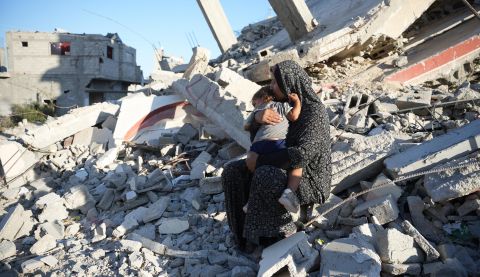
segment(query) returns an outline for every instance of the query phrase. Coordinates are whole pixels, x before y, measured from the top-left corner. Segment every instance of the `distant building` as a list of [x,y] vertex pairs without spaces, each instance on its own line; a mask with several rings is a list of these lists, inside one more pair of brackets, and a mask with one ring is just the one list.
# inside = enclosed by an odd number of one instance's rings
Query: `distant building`
[[6,67],[6,72],[0,72],[0,101],[6,101],[12,104],[20,104],[34,102],[54,103],[60,107],[59,113],[65,113],[72,106],[83,106],[107,100],[119,99],[127,94],[127,87],[131,84],[137,84],[142,82],[143,78],[142,72],[136,64],[136,50],[124,44],[116,33],[105,35],[32,32],[6,32],[6,62],[0,58],[0,67]]

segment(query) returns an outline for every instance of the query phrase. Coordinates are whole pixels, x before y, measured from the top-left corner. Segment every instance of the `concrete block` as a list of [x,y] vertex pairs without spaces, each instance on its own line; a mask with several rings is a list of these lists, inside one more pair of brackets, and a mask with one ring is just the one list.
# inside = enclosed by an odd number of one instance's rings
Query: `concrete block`
[[174,218],[164,218],[166,219],[161,219],[160,224],[158,228],[159,233],[162,234],[178,234],[183,232],[189,229],[189,225],[188,220],[184,219]]
[[295,41],[300,39],[313,30],[318,24],[318,23],[314,18],[305,1],[301,0],[290,0],[286,1],[276,0],[269,0],[270,5],[271,5],[285,29],[286,29],[291,40]]
[[392,264],[382,263],[382,271],[395,276],[402,275],[406,275],[419,276],[421,272],[422,268],[421,264],[419,263],[399,264]]
[[114,132],[117,121],[117,119],[116,117],[111,115],[112,116],[108,116],[104,122],[102,124],[102,129],[108,129],[113,132]]
[[226,67],[221,68],[215,72],[215,76],[214,80],[223,87],[225,87],[234,82],[241,79],[245,79],[243,77],[234,71]]
[[223,192],[222,181],[220,176],[217,176],[213,177],[208,177],[200,180],[199,186],[200,190],[203,194],[210,194],[208,195],[218,194]]
[[194,75],[199,74],[203,75],[207,73],[208,68],[208,64],[210,57],[210,52],[208,49],[200,47],[196,47],[194,48],[193,49],[193,53],[188,66],[186,70],[183,75],[183,78],[187,79],[191,79]]
[[112,164],[116,160],[119,150],[119,148],[115,147],[110,149],[101,156],[96,162],[96,167],[100,169],[102,169]]
[[228,93],[216,83],[201,75],[197,75],[192,78],[190,82],[184,79],[177,81],[173,84],[174,89],[188,99],[188,100],[196,109],[202,113],[215,124],[223,129],[228,135],[239,143],[243,148],[248,149],[251,143],[249,134],[243,130],[243,123],[247,116],[246,112],[237,105],[241,102],[229,93]]
[[[341,208],[340,206],[329,213],[325,215],[325,217],[320,219],[319,221],[312,223],[317,227],[323,229],[332,228],[334,225],[336,221]],[[326,201],[322,204],[315,204],[313,209],[312,216],[313,217],[315,217],[329,209],[335,205],[342,201],[343,200],[332,193]]]
[[353,216],[358,216],[366,214],[367,212],[378,219],[379,223],[383,225],[384,224],[395,220],[398,216],[399,211],[396,203],[393,199],[391,195],[387,195],[379,198],[364,202],[356,207],[352,212]]
[[395,136],[391,133],[387,132],[378,135],[366,137],[359,137],[349,141],[348,143],[344,142],[336,142],[332,148],[332,193],[338,193],[354,185],[363,180],[366,180],[379,174],[383,169],[383,160],[393,154],[396,150]]
[[56,242],[55,238],[51,235],[48,234],[40,238],[35,244],[34,243],[30,249],[30,252],[35,255],[41,255],[46,252],[56,247]]
[[178,143],[182,143],[183,145],[187,145],[189,141],[193,139],[198,136],[198,130],[191,125],[191,124],[188,123],[183,125],[180,129],[173,137],[174,141]]
[[381,266],[381,262],[380,258],[375,251],[374,247],[369,243],[353,236],[349,238],[341,238],[325,244],[321,251],[321,256],[320,271],[318,275],[323,277],[330,276],[380,276]]
[[429,262],[433,261],[439,258],[440,256],[439,252],[435,249],[433,245],[420,234],[420,233],[409,221],[405,220],[401,224],[405,232],[409,235],[414,238],[415,241],[425,253],[426,255],[426,261]]
[[8,240],[2,240],[4,241],[0,242],[0,261],[10,257],[16,254],[16,247],[14,243]]
[[93,243],[95,243],[101,241],[105,239],[107,235],[106,232],[106,226],[105,222],[95,226],[95,228],[93,230],[93,237],[91,241]]
[[356,235],[355,236],[372,244],[373,245],[375,245],[375,238],[378,231],[383,230],[383,226],[377,225],[370,223],[366,223],[368,224],[363,224],[352,228],[352,233]]
[[168,248],[164,245],[155,241],[146,238],[139,235],[135,233],[132,233],[127,236],[128,239],[137,241],[141,242],[143,247],[148,249],[155,253],[160,255],[164,255],[167,249]]
[[480,209],[480,199],[473,199],[471,200],[466,200],[461,206],[457,208],[457,213],[461,216],[463,216],[469,214],[469,213]]
[[[431,98],[432,94],[432,90],[428,89],[424,89],[426,90],[420,90],[408,91],[403,94],[396,99],[396,103],[397,107],[401,110],[411,108],[430,106]],[[415,110],[414,113],[418,114],[418,112],[423,110]],[[421,113],[420,115],[425,115]]]
[[145,223],[155,220],[161,217],[164,212],[170,203],[170,197],[168,196],[164,196],[152,204],[148,208],[144,213],[142,220]]
[[42,125],[28,131],[21,137],[23,141],[34,148],[41,149],[46,147],[89,127],[93,126],[106,120],[107,116],[114,115],[120,110],[118,105],[106,102],[101,103],[79,108],[72,110],[67,114],[50,121]]
[[418,196],[408,196],[407,201],[412,221],[418,231],[425,237],[430,240],[434,242],[438,242],[442,241],[444,237],[443,232],[435,227],[431,221],[430,221],[424,216],[423,211],[425,209],[425,205],[422,199]]
[[23,218],[24,212],[24,207],[20,204],[15,205],[17,206],[10,207],[7,214],[3,216],[2,220],[0,223],[0,239],[4,239],[14,241],[24,222]]
[[90,209],[95,207],[96,202],[89,192],[87,187],[84,185],[78,185],[69,189],[69,191],[64,196],[65,204],[68,209],[75,210],[80,210],[85,215]]
[[141,247],[142,247],[142,243],[134,240],[122,239],[120,242],[121,250],[124,251],[131,253],[140,251]]
[[266,277],[273,276],[283,268],[286,267],[291,276],[306,276],[307,272],[313,267],[319,256],[318,251],[311,247],[311,246],[308,242],[308,236],[303,232],[299,232],[264,249],[262,253],[262,259],[260,262],[260,267],[256,276]]
[[380,189],[375,190],[370,192],[366,194],[364,198],[367,200],[371,200],[387,195],[391,195],[394,201],[398,201],[403,192],[402,188],[401,188],[394,183],[382,173],[378,176],[377,177],[373,183],[372,188],[377,186],[384,185],[389,183],[391,185],[388,185]]
[[32,273],[41,268],[45,265],[41,260],[40,256],[35,258],[24,261],[21,265],[22,273]]
[[99,202],[96,206],[96,207],[101,209],[105,211],[109,209],[111,206],[114,200],[115,196],[114,189],[107,189],[104,193],[100,201]]
[[430,169],[436,166],[444,163],[450,160],[458,158],[477,150],[480,143],[480,120],[476,120],[462,127],[452,130],[446,134],[433,139],[416,146],[410,147],[405,151],[390,157],[385,160],[385,167],[395,178],[402,175],[411,174]]
[[49,256],[41,257],[40,259],[42,262],[51,267],[53,267],[58,263],[58,259],[56,258],[52,255],[47,255]]
[[422,262],[423,258],[420,251],[414,247],[414,239],[411,237],[402,233],[395,229],[391,228],[379,231],[376,236],[376,243],[377,249],[382,261],[386,263],[411,263]]
[[[459,169],[451,170],[435,173],[427,174],[424,181],[424,186],[428,194],[429,194],[433,201],[440,202],[464,196],[474,192],[480,190],[480,182],[478,182],[480,175],[480,164],[473,164]],[[444,164],[441,164],[433,169],[440,168],[460,165],[478,161],[479,153],[472,153],[471,155],[453,160]]]
[[198,155],[192,163],[191,162],[191,166],[192,168],[197,166],[199,165],[203,165],[209,163],[212,158],[212,157],[208,152],[204,151],[202,151],[199,156]]
[[72,145],[82,145],[89,146],[93,143],[95,143],[110,146],[114,146],[113,132],[109,129],[100,129],[96,127],[91,127],[80,131],[74,135],[74,139]]
[[39,225],[38,226],[36,231],[36,235],[41,233],[50,235],[56,239],[63,239],[65,234],[65,227],[61,221],[55,221],[53,222],[46,222]]

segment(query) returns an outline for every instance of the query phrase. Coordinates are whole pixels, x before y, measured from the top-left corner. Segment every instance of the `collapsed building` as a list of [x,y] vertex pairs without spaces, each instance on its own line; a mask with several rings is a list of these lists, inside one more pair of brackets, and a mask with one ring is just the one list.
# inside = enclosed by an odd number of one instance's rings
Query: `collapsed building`
[[2,102],[13,104],[23,104],[35,102],[44,103],[53,103],[60,107],[58,112],[62,114],[66,113],[70,107],[80,107],[103,101],[118,99],[126,95],[130,84],[140,84],[143,80],[142,72],[136,64],[136,53],[135,49],[124,44],[117,34],[98,35],[88,34],[76,34],[57,32],[52,33],[34,32],[6,32],[7,55],[6,70],[0,73],[0,98]]
[[[477,276],[480,272],[480,159],[480,86],[478,82],[478,18],[460,1],[346,1],[271,1],[278,17],[247,26],[236,41],[221,41],[223,55],[211,61],[208,49],[197,47],[188,65],[179,66],[174,59],[163,59],[150,84],[134,93],[118,100],[76,109],[41,126],[23,123],[17,128],[6,131],[10,139],[1,139],[0,153],[4,174],[1,190],[0,259],[5,273],[31,273],[50,272],[54,275],[211,276],[273,276],[280,274],[296,276]],[[301,231],[254,254],[246,254],[236,248],[227,223],[221,176],[225,163],[243,157],[250,144],[249,134],[243,130],[243,122],[252,110],[250,98],[269,78],[268,67],[284,59],[294,59],[307,69],[329,114],[332,152],[332,194],[325,204],[314,206]],[[303,29],[290,28],[282,18],[296,7],[303,12],[291,15]],[[221,8],[218,1],[211,1],[203,13]]]

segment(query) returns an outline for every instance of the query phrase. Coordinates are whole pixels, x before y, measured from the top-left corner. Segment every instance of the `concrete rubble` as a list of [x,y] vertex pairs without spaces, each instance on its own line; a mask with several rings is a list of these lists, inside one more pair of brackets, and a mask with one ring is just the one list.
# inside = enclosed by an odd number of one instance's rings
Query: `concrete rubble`
[[[212,60],[208,49],[195,47],[190,63],[163,57],[149,84],[136,87],[136,92],[117,100],[71,110],[68,114],[47,120],[42,126],[22,121],[17,127],[3,131],[0,137],[0,158],[5,173],[6,185],[0,178],[0,274],[140,276],[401,276],[480,276],[480,151],[479,64],[478,23],[460,0],[396,1],[270,1],[278,16],[245,27],[236,41],[217,39],[223,54]],[[308,72],[329,116],[332,152],[332,191],[325,203],[312,205],[306,217],[313,223],[297,222],[299,232],[248,255],[239,250],[228,226],[221,177],[225,163],[245,155],[250,146],[250,134],[243,129],[244,121],[253,109],[251,99],[253,94],[270,79],[270,66],[287,59],[299,62]],[[228,26],[218,29],[214,32],[227,32]],[[207,19],[215,21],[211,14],[204,14]],[[205,8],[206,13],[219,3]],[[200,5],[211,5],[205,1],[198,1]]]

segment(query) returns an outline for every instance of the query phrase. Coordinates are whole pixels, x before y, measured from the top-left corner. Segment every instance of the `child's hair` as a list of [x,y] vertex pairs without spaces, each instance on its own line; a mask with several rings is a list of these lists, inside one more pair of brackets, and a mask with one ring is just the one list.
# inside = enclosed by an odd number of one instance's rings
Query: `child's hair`
[[269,86],[262,86],[252,97],[252,105],[254,105],[254,100],[258,99],[262,99],[264,102],[268,102],[273,100],[274,99],[273,94]]

